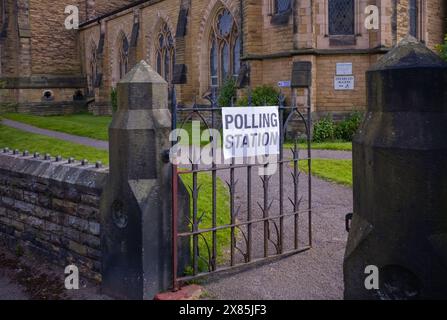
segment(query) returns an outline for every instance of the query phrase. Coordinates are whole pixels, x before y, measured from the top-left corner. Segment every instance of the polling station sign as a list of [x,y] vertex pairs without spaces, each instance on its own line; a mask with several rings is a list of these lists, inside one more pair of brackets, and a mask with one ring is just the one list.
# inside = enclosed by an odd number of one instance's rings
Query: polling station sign
[[227,159],[243,157],[250,157],[266,155],[275,155],[279,154],[280,142],[280,123],[278,107],[231,107],[227,108],[222,108],[223,136],[223,140],[224,158]]

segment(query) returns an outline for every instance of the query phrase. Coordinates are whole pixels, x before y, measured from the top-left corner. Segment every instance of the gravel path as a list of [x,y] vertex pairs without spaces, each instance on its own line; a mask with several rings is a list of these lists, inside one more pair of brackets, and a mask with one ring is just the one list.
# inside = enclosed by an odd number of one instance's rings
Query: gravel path
[[43,129],[37,127],[14,121],[6,119],[3,119],[1,122],[3,125],[24,131],[32,133],[38,134],[71,142],[104,150],[108,150],[108,142],[106,141],[97,140],[84,137],[77,136],[55,131]]

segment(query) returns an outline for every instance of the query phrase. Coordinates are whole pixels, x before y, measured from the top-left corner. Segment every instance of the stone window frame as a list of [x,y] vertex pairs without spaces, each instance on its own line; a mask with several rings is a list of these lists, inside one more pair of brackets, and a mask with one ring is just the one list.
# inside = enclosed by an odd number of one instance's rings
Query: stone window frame
[[117,53],[118,51],[118,60],[117,58],[118,66],[118,75],[120,81],[125,75],[126,75],[129,70],[129,59],[130,43],[127,36],[123,33],[121,33],[120,36],[118,44],[119,46]]
[[[155,42],[155,57],[154,55],[156,70],[168,83],[172,83],[174,73],[174,69],[176,61],[176,57],[175,40],[170,29],[168,24],[165,20],[160,23]],[[166,70],[167,63],[166,58],[168,54],[170,61],[168,66],[169,70]],[[163,36],[163,43],[159,42]],[[166,42],[166,38],[168,41]]]
[[[240,55],[241,45],[241,36],[239,27],[233,13],[227,8],[223,6],[217,10],[212,19],[208,43],[208,75],[209,87],[214,88],[218,88],[222,86],[228,78],[224,80],[223,71],[224,66],[223,63],[223,53],[226,45],[228,49],[228,69],[233,79],[237,79],[241,65]],[[219,19],[226,13],[228,13],[232,19],[231,30],[226,35],[222,35],[218,29]],[[216,58],[215,64],[217,69],[215,75],[212,70],[213,58]],[[212,57],[213,47],[216,51],[216,56]],[[237,52],[238,44],[239,46],[239,52]],[[237,59],[239,62],[239,66],[237,66]]]
[[98,73],[98,47],[94,41],[92,40],[90,43],[89,48],[88,71],[87,70],[88,78],[88,88],[89,94],[93,93],[96,86],[96,84]]
[[289,1],[289,7],[288,9],[281,12],[277,12],[277,2],[280,1],[286,1],[284,0],[268,0],[268,14],[271,18],[271,24],[274,25],[279,25],[279,26],[288,24],[293,11],[294,1],[295,0],[286,0]]
[[359,23],[361,13],[360,10],[360,0],[353,0],[354,10],[354,22],[353,20],[354,28],[354,33],[351,35],[330,35],[330,27],[329,4],[329,0],[324,0],[325,14],[325,37],[329,38],[329,46],[355,46],[357,43],[356,38],[361,35]]
[[[425,42],[425,17],[427,1],[423,0],[409,0],[408,4],[409,16],[409,34],[412,35],[420,41]],[[416,17],[416,21],[412,20]]]

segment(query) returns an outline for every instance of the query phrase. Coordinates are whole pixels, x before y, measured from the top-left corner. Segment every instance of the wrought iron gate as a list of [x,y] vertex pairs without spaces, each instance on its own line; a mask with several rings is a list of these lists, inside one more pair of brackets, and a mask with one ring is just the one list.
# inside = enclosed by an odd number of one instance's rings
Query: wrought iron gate
[[[293,96],[291,106],[285,106],[285,97],[281,94],[279,98],[279,106],[281,141],[279,158],[275,160],[279,170],[275,175],[259,177],[259,182],[255,181],[257,168],[269,166],[268,162],[250,162],[246,158],[241,165],[233,159],[230,163],[220,164],[215,163],[215,156],[220,150],[214,147],[211,151],[213,159],[212,164],[207,166],[192,163],[184,168],[172,164],[172,192],[173,196],[172,215],[173,269],[173,289],[177,290],[182,283],[212,274],[293,255],[310,249],[312,245],[312,177],[309,173],[302,177],[301,171],[310,172],[312,168],[311,141],[311,120],[310,101],[306,107],[299,108]],[[218,128],[222,108],[218,107],[214,93],[210,98],[211,106],[202,107],[195,104],[191,107],[178,107],[175,101],[175,90],[172,96],[172,129],[184,128],[193,119],[199,120],[205,129]],[[179,231],[178,180],[187,175],[191,175],[189,190],[191,204],[188,231],[184,232]],[[229,201],[228,223],[219,224],[217,195],[218,179],[226,181]],[[210,211],[199,212],[199,196],[201,189],[198,176],[202,174],[209,174],[211,181],[212,193],[207,195],[211,201]],[[180,240],[190,240],[191,252],[191,266],[186,270],[179,270],[179,258],[178,251]],[[230,237],[228,250],[218,251],[218,233]],[[207,214],[211,219],[211,226],[202,227],[202,223]],[[293,131],[291,139],[288,131]],[[210,133],[210,142],[214,137]],[[201,244],[205,250],[199,250]],[[305,146],[301,151],[300,144]],[[293,124],[295,128],[288,130]]]

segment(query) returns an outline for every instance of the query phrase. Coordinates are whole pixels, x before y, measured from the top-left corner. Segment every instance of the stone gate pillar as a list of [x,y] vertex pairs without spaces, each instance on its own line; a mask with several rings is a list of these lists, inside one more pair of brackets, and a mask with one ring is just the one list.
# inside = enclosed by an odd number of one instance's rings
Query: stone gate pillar
[[169,288],[171,276],[171,189],[170,167],[163,153],[170,148],[169,136],[171,125],[171,117],[168,107],[168,85],[144,60],[133,68],[118,84],[118,109],[109,128],[110,160],[110,175],[101,203],[102,243],[102,286],[103,292],[117,298],[130,299],[153,299],[154,295]]
[[[415,38],[408,37],[384,57],[367,73],[368,107],[365,121],[353,141],[354,193],[354,214],[344,262],[345,299],[445,299],[447,295],[447,64]],[[365,286],[367,266],[374,266],[368,272],[378,271],[379,289]],[[367,283],[375,285],[371,277]]]

